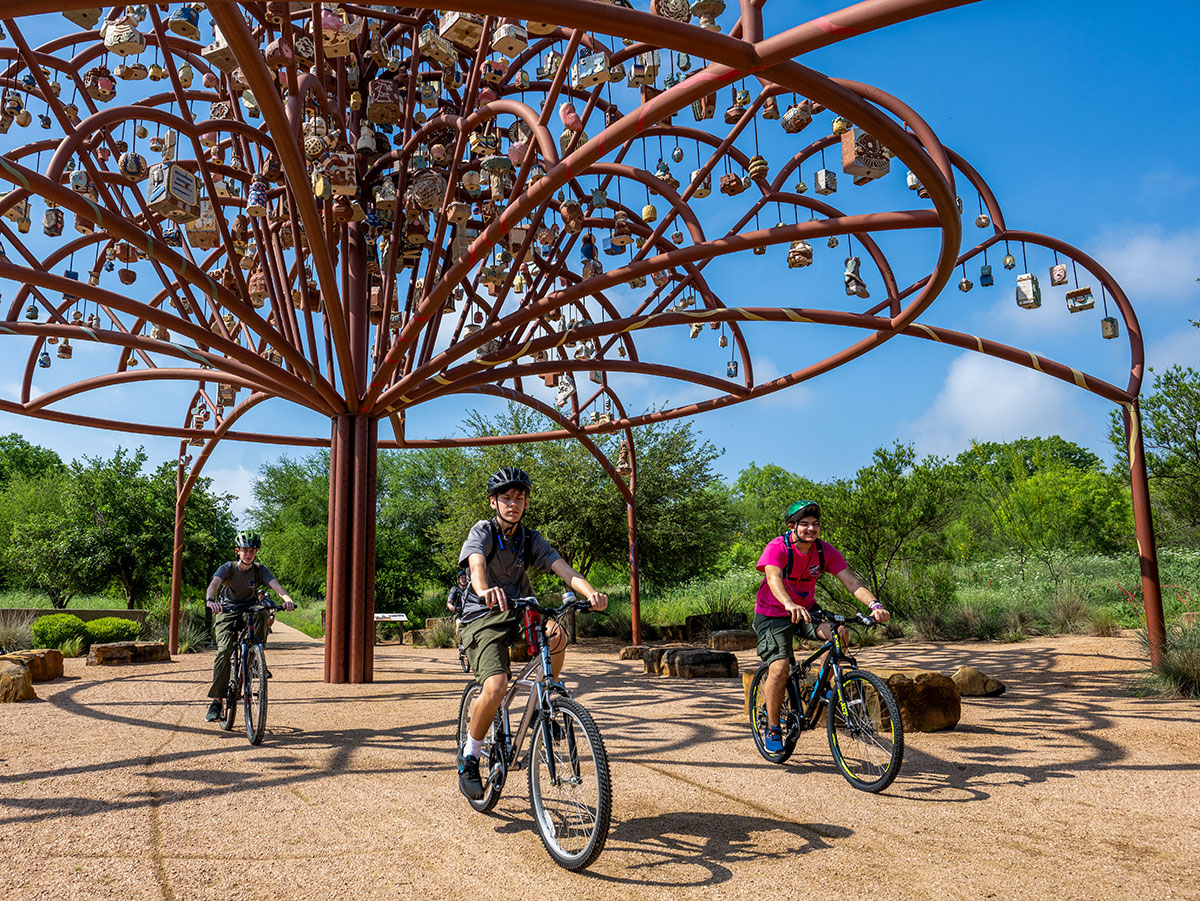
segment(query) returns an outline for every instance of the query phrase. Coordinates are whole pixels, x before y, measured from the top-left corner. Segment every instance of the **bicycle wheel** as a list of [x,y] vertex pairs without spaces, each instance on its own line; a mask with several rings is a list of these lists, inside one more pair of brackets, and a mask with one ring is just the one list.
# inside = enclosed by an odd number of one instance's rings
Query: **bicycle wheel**
[[[580,870],[591,864],[602,851],[609,831],[612,801],[610,776],[606,752],[598,729],[589,714],[576,701],[554,696],[551,700],[552,718],[548,731],[544,726],[542,713],[535,717],[529,756],[529,786],[535,824],[547,850],[556,863],[569,870]],[[553,778],[549,769],[550,759],[554,764]]]
[[231,668],[229,685],[223,702],[224,706],[221,726],[226,731],[231,731],[235,723],[237,706],[241,696],[241,654],[236,648],[230,659]]
[[759,668],[752,681],[750,691],[750,724],[756,747],[763,758],[774,763],[783,763],[791,756],[797,743],[799,731],[799,720],[796,712],[799,706],[792,680],[788,678],[780,712],[781,735],[783,742],[783,750],[773,753],[767,750],[765,744],[768,722],[765,700],[765,685],[768,669],[765,665]]
[[259,745],[264,738],[268,698],[265,653],[263,646],[255,644],[248,649],[248,662],[246,674],[245,709],[245,727],[247,738],[252,745]]
[[[503,785],[496,779],[488,780],[492,773],[491,763],[495,748],[496,724],[499,714],[497,716],[483,741],[483,749],[480,757],[479,770],[485,789],[484,797],[477,801],[468,799],[469,804],[477,811],[486,812],[494,808],[500,797]],[[467,737],[472,705],[482,690],[478,683],[472,682],[464,688],[460,704],[456,742],[456,752],[462,748]]]
[[859,670],[843,672],[840,685],[828,705],[827,727],[830,749],[840,772],[854,788],[869,792],[881,792],[894,780],[901,766],[904,747],[903,728],[897,703],[885,683],[872,673]]

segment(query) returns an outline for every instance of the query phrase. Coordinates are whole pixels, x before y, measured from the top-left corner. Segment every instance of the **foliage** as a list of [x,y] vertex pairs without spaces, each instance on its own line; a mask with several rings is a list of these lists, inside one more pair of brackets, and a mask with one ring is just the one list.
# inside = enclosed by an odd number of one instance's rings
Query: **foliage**
[[324,630],[321,624],[324,608],[323,604],[317,601],[306,603],[298,602],[298,607],[293,611],[277,611],[276,616],[279,621],[303,633],[312,638],[323,638]]
[[85,627],[89,637],[89,644],[98,644],[136,640],[139,636],[141,628],[137,622],[118,617],[102,617],[85,623]]
[[13,611],[0,613],[0,654],[33,648],[33,635],[31,627],[35,617],[33,614]]
[[773,464],[762,466],[752,463],[740,472],[732,487],[732,496],[738,519],[737,541],[733,548],[732,559],[738,564],[753,567],[766,544],[785,529],[784,516],[788,506],[799,499],[821,499],[825,489],[816,483]]
[[[1174,625],[1167,628],[1161,663],[1157,666],[1134,688],[1141,693],[1200,699],[1200,626],[1186,626]],[[1144,630],[1138,634],[1147,655],[1149,650],[1147,635]]]
[[309,596],[316,596],[324,593],[328,529],[329,481],[329,453],[323,450],[299,461],[283,456],[276,462],[263,464],[252,486],[255,505],[247,512],[263,539],[262,559],[291,594],[299,593]]
[[31,444],[19,434],[13,433],[0,437],[0,486],[6,486],[15,478],[34,480],[49,476],[60,475],[64,469],[63,463],[57,453],[49,449]]
[[447,648],[455,646],[455,637],[453,625],[440,624],[434,628],[421,630],[421,645],[428,648]]
[[178,651],[182,654],[193,653],[207,648],[210,638],[209,630],[204,626],[204,622],[187,619],[181,625],[178,635]]
[[[1173,366],[1155,375],[1151,391],[1141,396],[1141,424],[1147,470],[1155,499],[1181,529],[1185,538],[1193,544],[1200,539],[1200,372],[1190,367]],[[1129,458],[1122,419],[1115,412],[1111,417],[1110,440],[1127,470]]]
[[85,643],[89,639],[85,623],[78,617],[72,614],[57,613],[39,617],[33,622],[31,629],[35,646],[39,648],[57,648],[67,639],[78,638]]
[[77,635],[63,640],[57,647],[64,657],[71,658],[78,657],[87,650],[86,637]]

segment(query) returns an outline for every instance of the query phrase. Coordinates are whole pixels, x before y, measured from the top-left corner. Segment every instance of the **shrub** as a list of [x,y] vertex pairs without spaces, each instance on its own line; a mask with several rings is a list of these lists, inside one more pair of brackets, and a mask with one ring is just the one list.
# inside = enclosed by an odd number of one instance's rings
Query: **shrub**
[[61,648],[62,643],[77,637],[85,647],[88,640],[88,634],[84,622],[73,614],[57,613],[39,617],[33,623],[31,628],[34,645],[39,648]]
[[34,639],[31,627],[35,614],[14,613],[0,614],[0,653],[8,653],[32,648]]
[[85,627],[89,638],[89,644],[100,644],[136,640],[141,632],[141,627],[137,622],[119,617],[104,617],[85,623]]
[[58,646],[58,650],[62,653],[64,657],[79,657],[84,651],[84,637],[80,636],[75,636],[62,641]]
[[186,618],[179,631],[178,638],[178,653],[191,653],[205,648],[209,641],[209,633],[202,621],[196,622]]
[[1054,633],[1072,633],[1079,632],[1088,620],[1091,612],[1091,606],[1086,598],[1070,583],[1064,583],[1046,608],[1048,623]]
[[454,627],[443,624],[431,629],[422,630],[421,645],[428,648],[447,648],[455,646]]
[[378,641],[389,641],[398,639],[402,639],[404,624],[399,622],[391,622],[383,621],[376,624],[376,637]]
[[1110,608],[1100,607],[1092,610],[1089,617],[1089,629],[1092,635],[1100,637],[1112,637],[1119,631],[1121,627],[1115,614]]
[[[1134,689],[1140,693],[1200,699],[1200,626],[1173,626],[1166,630],[1166,640],[1161,661]],[[1144,630],[1138,634],[1143,646],[1148,653],[1148,638]]]

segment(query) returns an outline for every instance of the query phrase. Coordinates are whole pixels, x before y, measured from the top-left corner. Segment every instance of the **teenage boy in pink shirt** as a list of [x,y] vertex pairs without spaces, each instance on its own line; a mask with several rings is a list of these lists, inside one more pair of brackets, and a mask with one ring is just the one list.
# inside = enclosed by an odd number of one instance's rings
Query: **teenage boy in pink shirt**
[[891,615],[858,576],[848,566],[840,552],[832,545],[820,540],[820,506],[813,501],[801,500],[791,505],[786,512],[787,532],[767,543],[756,568],[765,575],[756,597],[754,627],[758,636],[757,651],[768,670],[764,688],[768,725],[764,746],[769,753],[777,753],[783,749],[780,715],[787,674],[793,658],[793,638],[797,633],[810,640],[827,640],[833,635],[830,623],[813,624],[812,611],[820,609],[815,600],[816,581],[823,572],[834,574],[854,597],[870,609],[872,617],[879,623],[886,623]]

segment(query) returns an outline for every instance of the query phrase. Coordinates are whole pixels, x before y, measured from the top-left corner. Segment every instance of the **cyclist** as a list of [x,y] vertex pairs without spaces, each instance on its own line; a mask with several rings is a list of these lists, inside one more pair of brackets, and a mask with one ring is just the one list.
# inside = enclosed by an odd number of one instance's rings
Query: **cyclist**
[[446,604],[447,609],[451,611],[454,618],[455,628],[455,637],[458,644],[460,653],[462,652],[461,635],[461,623],[464,603],[466,599],[469,578],[466,569],[460,569],[457,574],[456,583],[450,588]]
[[[766,544],[756,568],[765,575],[756,597],[754,625],[758,637],[757,650],[761,660],[769,668],[764,687],[769,731],[763,744],[768,752],[775,753],[783,749],[780,714],[787,676],[792,658],[793,636],[799,632],[804,638],[826,640],[832,637],[832,628],[828,622],[813,626],[812,611],[820,609],[815,600],[816,581],[823,572],[834,574],[854,597],[869,608],[872,616],[879,623],[886,623],[891,615],[847,563],[835,546],[820,540],[820,506],[815,502],[801,499],[787,508],[785,520],[788,530]],[[841,636],[846,639],[845,626]]]
[[[256,555],[261,546],[261,537],[257,532],[242,531],[237,534],[235,542],[237,559],[223,564],[215,573],[206,590],[206,605],[214,612],[217,650],[213,668],[213,681],[207,696],[212,699],[206,715],[206,721],[216,721],[221,717],[222,700],[227,692],[230,675],[230,658],[235,651],[240,620],[246,610],[259,603],[258,591],[267,586],[281,598],[283,610],[294,610],[294,603],[267,567],[256,560]],[[258,615],[254,624],[254,640],[265,640],[267,628],[267,614],[263,612]],[[222,601],[232,608],[228,613],[221,610]]]
[[[494,518],[477,522],[471,529],[460,552],[460,566],[467,567],[470,578],[462,613],[462,642],[476,680],[482,689],[471,710],[469,734],[457,756],[460,790],[470,800],[480,800],[484,793],[478,767],[482,744],[506,692],[511,676],[508,645],[520,635],[521,614],[508,608],[508,598],[533,594],[527,570],[534,569],[554,573],[576,592],[590,600],[592,610],[603,610],[607,605],[607,595],[596,591],[580,573],[567,563],[539,532],[522,524],[532,487],[530,477],[520,469],[506,466],[489,477],[486,487]],[[555,679],[561,669],[566,649],[565,634],[553,623],[547,623],[547,640],[552,650],[552,669]]]

